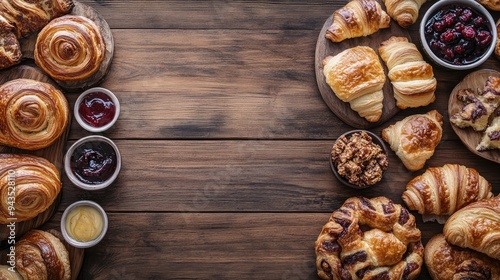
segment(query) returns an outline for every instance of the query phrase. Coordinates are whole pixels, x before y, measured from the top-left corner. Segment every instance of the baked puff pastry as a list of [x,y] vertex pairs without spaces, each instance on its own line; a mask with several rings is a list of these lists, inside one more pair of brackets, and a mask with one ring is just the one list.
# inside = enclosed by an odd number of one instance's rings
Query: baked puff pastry
[[447,242],[443,234],[437,234],[429,240],[425,247],[424,254],[425,263],[429,273],[434,280],[474,279],[500,279],[500,261],[496,260],[476,251],[452,245]]
[[500,261],[500,196],[495,197],[481,200],[470,204],[454,213],[447,221],[443,229],[443,233],[447,241],[451,244],[465,248],[469,248],[487,255]]
[[37,37],[34,54],[35,63],[50,76],[56,80],[65,81],[80,81],[90,77],[99,70],[100,66],[104,59],[105,55],[105,44],[104,39],[98,26],[92,21],[86,17],[73,15],[66,15],[55,19],[43,28]]
[[442,116],[437,110],[433,110],[425,114],[417,114],[409,116],[382,130],[382,137],[390,146],[408,170],[415,171],[423,168],[427,160],[434,154],[434,150],[440,142],[442,135]]
[[377,55],[373,49],[367,46],[357,46],[345,50],[334,56],[329,56],[324,59],[323,64],[323,73],[327,83],[339,99],[345,102],[349,102],[352,109],[357,112],[362,117],[371,122],[377,122],[380,118],[382,114],[383,102],[383,87],[386,80],[383,68]]
[[353,197],[346,200],[340,208],[332,213],[328,223],[324,225],[315,243],[317,275],[322,279],[416,279],[420,273],[423,262],[423,247],[421,243],[421,232],[416,226],[415,218],[405,208],[385,197],[378,197],[371,199],[360,197]]
[[14,32],[13,33],[14,28],[4,17],[0,16],[0,69],[7,68],[20,63],[22,56],[21,47],[17,37]]
[[55,236],[47,231],[37,230],[32,230],[23,236],[16,244],[16,268],[25,280],[71,280],[71,270],[69,254],[63,243]]
[[14,79],[0,86],[0,144],[27,150],[37,150],[49,146],[59,138],[68,124],[69,116],[69,105],[64,95],[58,90],[50,84],[28,79]]
[[9,265],[0,265],[0,280],[24,280],[20,274],[15,270],[12,270],[12,267]]
[[420,8],[427,0],[383,0],[387,10],[387,12],[391,18],[393,18],[400,26],[404,28],[408,28],[416,22],[418,18]]
[[365,36],[372,34],[381,29],[390,27],[390,17],[382,8],[376,0],[352,0],[340,9],[335,11],[333,14],[333,22],[326,32],[326,38],[334,42],[340,42],[346,39]]
[[500,112],[499,110],[498,114],[487,128],[485,131],[480,143],[476,146],[476,150],[479,151],[484,151],[492,149],[500,149]]
[[435,93],[437,82],[434,75],[432,66],[426,62],[424,60],[416,45],[408,41],[407,37],[392,37],[387,40],[382,42],[379,48],[379,53],[382,59],[386,64],[389,71],[388,76],[393,86],[394,96],[396,100],[396,104],[400,109],[413,108],[427,105],[435,101]]
[[[14,217],[16,222],[30,220],[50,207],[60,193],[62,185],[60,179],[60,174],[54,165],[44,158],[30,155],[8,154],[0,154],[0,224],[8,224]],[[15,211],[10,211],[8,207],[15,203]],[[8,182],[15,182],[15,188],[12,188],[12,183]],[[15,194],[15,201],[10,198]]]

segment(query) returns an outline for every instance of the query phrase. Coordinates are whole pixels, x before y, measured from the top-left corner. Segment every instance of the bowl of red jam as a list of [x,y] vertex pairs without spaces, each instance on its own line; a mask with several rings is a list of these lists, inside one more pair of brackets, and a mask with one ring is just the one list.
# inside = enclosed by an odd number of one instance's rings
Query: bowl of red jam
[[121,169],[121,156],[118,148],[112,140],[106,137],[98,135],[92,135],[80,139],[73,144],[66,153],[64,165],[66,174],[72,183],[81,188],[87,190],[96,190],[105,188],[115,181]]
[[80,125],[86,130],[92,132],[102,132],[108,129],[114,125],[120,113],[120,105],[116,96],[108,89],[100,87],[94,87],[83,92],[76,101],[74,111],[75,118]]
[[424,51],[434,62],[443,67],[455,70],[465,70],[477,67],[486,61],[494,51],[497,33],[495,22],[488,10],[479,3],[473,0],[442,0],[437,2],[427,10],[422,19],[420,26],[420,37]]

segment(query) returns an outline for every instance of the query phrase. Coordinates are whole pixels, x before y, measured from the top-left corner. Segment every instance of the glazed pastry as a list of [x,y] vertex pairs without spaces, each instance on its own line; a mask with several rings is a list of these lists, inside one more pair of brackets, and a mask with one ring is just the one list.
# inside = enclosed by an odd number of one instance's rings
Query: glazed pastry
[[478,2],[485,6],[489,9],[493,10],[494,11],[500,11],[500,1],[498,0],[478,0]]
[[68,251],[59,238],[48,232],[40,230],[32,230],[23,236],[16,244],[16,267],[25,280],[71,280],[71,271],[69,255]]
[[433,154],[442,137],[442,116],[435,109],[425,114],[417,114],[409,116],[400,121],[382,130],[382,138],[389,144],[391,148],[401,160],[407,169],[411,171],[415,171],[423,168],[426,162]]
[[495,117],[484,133],[481,142],[477,145],[476,150],[479,151],[483,151],[491,149],[500,149],[500,113],[499,111],[499,115]]
[[[435,101],[435,93],[437,82],[434,76],[433,69],[431,65],[424,61],[422,56],[415,44],[409,42],[406,37],[392,37],[381,43],[379,50],[379,54],[388,67],[388,76],[393,86],[397,106],[401,109],[411,108],[425,106]],[[410,0],[404,1],[405,2],[414,2]]]
[[15,26],[15,32],[17,37],[20,38],[25,37],[33,33],[38,31],[46,25],[53,19],[61,16],[70,12],[74,5],[71,0],[46,0],[42,1],[14,0],[0,0],[0,13],[5,19],[8,22],[13,26]]
[[27,150],[35,150],[47,147],[57,140],[64,131],[68,124],[69,116],[69,105],[64,95],[58,90],[50,84],[28,79],[14,79],[0,86],[0,144]]
[[481,200],[470,204],[454,213],[447,221],[443,229],[443,233],[447,241],[451,244],[465,248],[469,248],[487,255],[500,261],[500,196],[495,197]]
[[468,279],[500,279],[500,261],[491,258],[483,254],[470,249],[461,248],[450,244],[446,241],[443,234],[437,234],[429,240],[425,247],[424,256],[426,266],[433,280]]
[[340,42],[346,39],[365,36],[372,34],[381,29],[390,27],[390,17],[381,7],[379,3],[375,0],[352,0],[343,7],[333,13],[333,22],[326,32],[326,38],[334,42]]
[[35,63],[50,76],[56,80],[67,81],[80,81],[90,77],[98,71],[105,55],[105,42],[100,30],[93,21],[85,17],[73,15],[66,15],[55,19],[43,28],[37,37],[34,54]]
[[458,91],[457,98],[465,104],[461,110],[450,117],[450,121],[455,125],[461,128],[470,127],[477,131],[484,131],[487,127],[490,116],[500,104],[500,77],[489,76],[483,89],[477,92],[471,89],[462,89]]
[[329,56],[323,60],[323,73],[327,83],[339,99],[345,102],[349,102],[352,109],[360,115],[370,122],[377,122],[380,118],[382,114],[383,102],[383,87],[386,80],[383,68],[377,55],[372,48],[365,46],[357,46],[343,51],[335,56]]
[[423,262],[423,253],[424,249],[421,243],[421,232],[416,226],[415,218],[405,208],[385,197],[378,197],[371,199],[360,197],[354,197],[346,200],[340,209],[333,212],[328,223],[324,225],[315,243],[317,275],[322,279],[416,279],[420,273]]
[[409,27],[417,21],[419,13],[420,8],[427,0],[383,0],[387,10],[387,12],[401,27],[405,28]]
[[0,280],[24,280],[22,277],[15,269],[12,271],[13,268],[11,266],[7,265],[0,265]]
[[4,18],[0,16],[0,69],[4,69],[20,63],[22,55],[21,51],[21,47],[19,42],[15,34],[13,33],[14,27],[9,23]]
[[424,215],[450,215],[467,205],[471,203],[485,198],[489,198],[493,197],[492,188],[491,184],[474,169],[456,164],[447,164],[442,167],[432,167],[427,169],[423,174],[416,177],[409,182],[406,187],[406,191],[403,193],[402,198],[410,210],[418,210],[418,213]]
[[[6,154],[0,154],[0,198],[2,199],[0,203],[0,224],[8,224],[12,218],[16,218],[16,222],[26,221],[33,218],[50,207],[60,193],[62,185],[60,179],[60,174],[54,165],[44,158],[30,155]],[[11,195],[13,191],[9,182],[15,182],[15,211],[11,212],[9,209],[9,203]]]

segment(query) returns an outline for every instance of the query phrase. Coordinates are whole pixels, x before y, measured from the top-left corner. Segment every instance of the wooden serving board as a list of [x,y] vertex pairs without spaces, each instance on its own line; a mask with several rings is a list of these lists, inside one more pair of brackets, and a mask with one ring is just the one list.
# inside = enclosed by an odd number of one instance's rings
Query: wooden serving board
[[[483,88],[488,77],[493,76],[500,77],[500,72],[488,69],[482,69],[471,73],[464,77],[464,78],[460,83],[455,86],[449,98],[448,107],[448,113],[450,117],[460,111],[465,104],[457,99],[458,91],[462,89],[470,88],[475,90]],[[460,128],[452,124],[452,128],[463,143],[471,152],[479,156],[497,163],[500,163],[500,150],[477,151],[476,147],[480,142],[483,136],[483,132],[478,132],[471,128]]]
[[[347,49],[357,46],[368,46],[374,49],[378,53],[379,44],[392,36],[405,37],[411,42],[411,39],[408,31],[399,26],[395,21],[391,20],[391,24],[390,28],[380,30],[370,36],[347,39],[341,42],[335,43],[325,37],[327,29],[333,23],[333,15],[327,19],[322,28],[317,41],[315,56],[315,68],[316,78],[319,90],[324,101],[328,106],[332,112],[344,122],[353,127],[363,129],[372,128],[380,125],[388,120],[401,110],[396,105],[396,101],[394,97],[392,85],[387,77],[383,89],[384,93],[383,110],[381,118],[376,122],[372,123],[359,116],[359,114],[351,109],[349,103],[344,102],[337,97],[325,80],[323,73],[323,60],[328,56],[334,56]],[[380,58],[380,61],[384,68],[385,73],[387,74],[387,68]]]
[[[62,177],[62,173],[64,169],[63,161],[66,143],[69,132],[70,126],[69,123],[66,129],[56,142],[46,148],[34,151],[28,151],[4,146],[0,146],[0,153],[23,153],[30,154],[42,157],[48,160],[56,166]],[[10,68],[6,70],[0,71],[0,84],[18,78],[26,78],[36,80],[43,82],[49,83],[57,87],[56,83],[39,70],[36,68],[24,65],[21,65]],[[30,220],[16,223],[16,236],[20,236],[32,229],[39,227],[52,217],[59,204],[62,191],[61,191],[55,201],[47,210]],[[0,225],[0,247],[6,246],[6,241],[9,236],[9,229],[4,225]],[[70,122],[71,120],[71,113],[70,115]]]
[[[106,51],[104,59],[100,66],[99,70],[93,75],[86,79],[80,81],[72,82],[59,80],[55,80],[61,87],[67,90],[82,90],[93,86],[102,81],[109,71],[114,54],[114,40],[109,26],[105,19],[93,8],[74,0],[75,5],[70,14],[87,17],[96,23],[100,30],[104,39],[106,46]],[[34,33],[29,37],[20,41],[23,58],[33,59],[35,46],[38,33]]]

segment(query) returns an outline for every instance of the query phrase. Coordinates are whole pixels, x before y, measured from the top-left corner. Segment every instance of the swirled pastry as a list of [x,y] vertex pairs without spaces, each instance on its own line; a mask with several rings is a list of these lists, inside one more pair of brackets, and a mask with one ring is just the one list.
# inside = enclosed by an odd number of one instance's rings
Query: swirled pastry
[[50,76],[56,80],[67,81],[80,81],[88,78],[98,71],[105,56],[105,42],[100,30],[93,21],[83,16],[69,15],[65,15],[52,21],[41,30],[37,38],[34,54],[35,63]]
[[50,84],[28,79],[14,79],[0,86],[0,144],[27,150],[35,150],[47,147],[57,140],[64,131],[68,124],[69,116],[69,105],[64,95],[58,90]]
[[416,279],[420,273],[423,262],[423,247],[421,243],[421,232],[416,226],[415,218],[405,208],[385,197],[378,197],[371,199],[360,197],[354,197],[346,200],[340,209],[333,212],[328,223],[324,225],[315,243],[316,261],[318,276],[323,279]]
[[449,244],[445,239],[443,234],[437,234],[429,240],[425,247],[424,253],[425,263],[428,270],[433,280],[477,279],[500,279],[500,261],[491,258],[483,254],[470,249],[463,248]]
[[11,270],[14,268],[12,266],[8,265],[0,265],[0,280],[24,280],[20,274],[15,270]]
[[0,15],[0,69],[8,68],[9,67],[20,63],[22,58],[21,47],[19,42],[16,36],[13,31],[14,27],[2,17]]
[[71,271],[69,254],[63,243],[55,236],[48,232],[40,230],[32,230],[23,236],[16,244],[16,268],[25,280],[71,280]]
[[[8,224],[10,218],[16,218],[17,222],[25,221],[35,217],[40,213],[44,211],[52,204],[59,194],[62,186],[59,173],[55,166],[47,160],[40,157],[29,155],[7,154],[0,154],[0,224]],[[8,207],[12,205],[11,197],[15,197],[15,211],[10,211]]]
[[408,170],[415,171],[424,167],[426,161],[434,154],[434,150],[440,142],[442,135],[442,115],[434,109],[425,114],[417,114],[409,116],[382,130],[382,138],[389,143],[391,148],[401,160]]
[[443,233],[447,241],[452,244],[465,248],[469,248],[487,255],[500,261],[500,196],[495,197],[481,200],[470,204],[454,213],[447,221],[443,229]]

